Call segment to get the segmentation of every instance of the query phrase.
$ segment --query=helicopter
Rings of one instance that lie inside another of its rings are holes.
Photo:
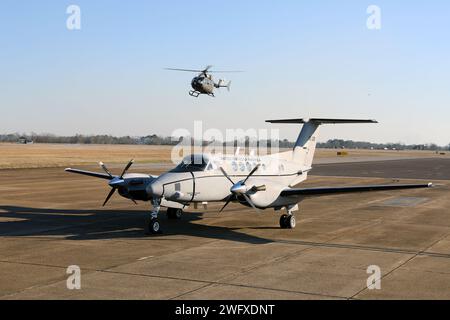
[[[192,79],[191,84],[193,90],[189,91],[189,95],[197,98],[203,94],[213,97],[215,97],[214,92],[215,89],[223,88],[227,88],[228,91],[230,91],[231,81],[227,82],[221,78],[217,83],[213,80],[211,73],[232,73],[243,72],[241,71],[211,71],[212,66],[210,65],[202,70],[183,69],[169,68],[165,68],[165,70],[176,71],[189,72],[200,73]]]

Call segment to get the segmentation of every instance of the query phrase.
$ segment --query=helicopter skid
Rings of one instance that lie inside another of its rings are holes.
[[[198,98],[201,94],[206,94],[211,97],[215,97],[214,93],[204,93],[197,91],[191,90],[189,93],[190,96]]]
[[[200,92],[191,90],[189,93],[190,96],[198,98],[201,93]]]

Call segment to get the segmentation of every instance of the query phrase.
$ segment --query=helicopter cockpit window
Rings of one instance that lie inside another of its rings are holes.
[[[174,172],[198,172],[203,171],[207,168],[208,163],[203,156],[192,155],[185,158],[183,160],[176,168],[171,171]]]

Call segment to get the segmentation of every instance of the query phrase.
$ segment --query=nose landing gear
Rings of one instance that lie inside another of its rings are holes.
[[[148,233],[153,234],[157,234],[161,233],[160,223],[158,219],[151,219],[148,227],[149,231]]]
[[[154,200],[152,201],[153,207],[153,211],[152,211],[148,221],[146,221],[145,226],[146,235],[147,234],[159,234],[162,232],[160,223],[158,219],[158,215],[160,210],[160,200]]]

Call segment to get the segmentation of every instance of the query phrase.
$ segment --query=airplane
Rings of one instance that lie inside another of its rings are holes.
[[[280,124],[304,124],[293,149],[289,151],[264,156],[250,155],[239,155],[193,154],[184,158],[180,164],[173,169],[159,176],[144,174],[127,174],[128,169],[134,164],[132,159],[119,176],[113,175],[104,164],[100,163],[105,173],[99,173],[69,168],[64,171],[108,180],[111,190],[103,205],[104,207],[117,190],[122,197],[135,201],[144,201],[151,202],[153,208],[145,224],[146,234],[161,234],[161,225],[158,218],[162,206],[167,208],[167,218],[172,219],[180,219],[185,209],[191,205],[197,206],[215,202],[224,203],[220,213],[232,202],[252,208],[258,212],[269,209],[277,211],[285,210],[279,221],[280,228],[291,229],[297,227],[294,212],[299,210],[298,204],[308,198],[332,195],[378,191],[425,188],[433,187],[433,183],[425,184],[397,184],[332,187],[298,188],[297,186],[306,180],[311,170],[320,126],[328,124],[346,124],[379,123],[373,120],[331,119],[314,118],[304,119],[268,120],[267,123]]]
[[[230,92],[231,82],[225,83],[225,80],[221,79],[216,83],[214,81],[212,77],[211,73],[231,73],[242,72],[240,71],[211,71],[212,66],[208,65],[205,69],[201,70],[181,69],[165,68],[165,70],[177,71],[190,72],[195,72],[200,73],[191,80],[191,85],[194,90],[189,91],[189,95],[196,98],[203,94],[213,97],[215,97],[214,92],[215,89],[223,88],[227,88]]]

